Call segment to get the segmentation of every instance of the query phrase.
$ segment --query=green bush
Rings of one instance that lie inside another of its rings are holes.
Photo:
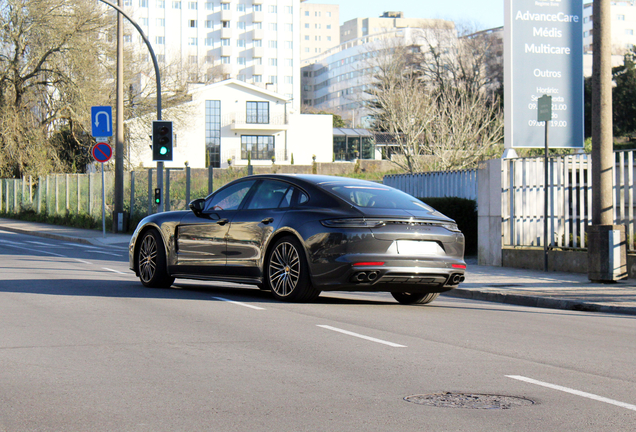
[[[431,206],[440,212],[456,221],[459,228],[465,236],[465,255],[477,255],[477,249],[478,229],[477,206],[476,200],[454,197],[446,197],[444,198],[420,198],[420,200]]]

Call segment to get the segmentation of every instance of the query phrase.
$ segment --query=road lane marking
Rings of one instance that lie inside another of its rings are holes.
[[[36,241],[31,241],[27,240],[24,242],[28,243],[45,246],[50,247],[58,247],[60,246],[56,245],[49,243],[42,242]]]
[[[525,382],[545,387],[579,396],[590,399],[614,405],[631,410],[636,411],[636,405],[629,404],[600,396],[585,392],[557,385],[544,382],[521,376],[506,375],[506,377]]]
[[[51,255],[59,257],[68,258],[67,256],[50,252],[44,251],[42,250],[36,251],[32,248],[22,247],[24,246],[18,246],[19,243],[10,242],[5,240],[0,240],[0,242],[7,244],[10,248],[11,247],[18,249],[25,250],[29,252],[39,252],[45,254]]]
[[[406,347],[406,346],[390,342],[375,338],[348,331],[330,326],[326,325],[316,325],[319,327],[338,332],[348,335],[371,341],[387,345],[393,347]]]
[[[211,297],[213,298],[222,301],[242,306],[250,308],[257,310],[266,310],[266,309],[259,307],[240,302],[227,299],[220,297]]]
[[[75,258],[74,259],[74,260],[79,262],[82,263],[90,265],[92,265],[92,263],[87,261]]]
[[[108,268],[103,267],[102,269],[113,272],[120,274],[129,274],[127,273],[116,270]]]

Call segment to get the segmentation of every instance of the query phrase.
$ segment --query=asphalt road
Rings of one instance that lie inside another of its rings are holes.
[[[11,431],[453,431],[603,431],[634,430],[636,423],[636,317],[521,307],[443,297],[426,306],[400,306],[387,294],[334,293],[322,295],[315,304],[289,304],[272,301],[268,293],[247,286],[178,281],[172,289],[145,289],[128,269],[126,250],[120,247],[100,248],[0,231],[0,431]],[[441,398],[465,405],[486,400],[511,401],[502,396],[526,398],[510,409],[430,406],[406,401],[405,396],[449,394]]]

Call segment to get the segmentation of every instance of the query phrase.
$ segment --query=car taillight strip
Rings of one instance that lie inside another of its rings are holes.
[[[466,265],[456,264],[452,264],[452,267],[455,268],[462,269],[466,269],[467,266]]]
[[[386,263],[382,262],[360,262],[356,263],[353,263],[353,266],[382,266]]]

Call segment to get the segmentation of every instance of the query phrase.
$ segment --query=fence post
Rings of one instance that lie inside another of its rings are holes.
[[[148,215],[152,214],[153,192],[153,185],[152,176],[153,170],[151,167],[148,171]]]
[[[69,174],[65,174],[65,209],[68,214],[70,207],[70,189],[69,178]]]
[[[88,212],[89,216],[92,216],[93,200],[93,196],[92,192],[93,186],[93,173],[89,171],[88,178]]]
[[[55,174],[55,213],[56,215],[59,214],[59,188],[59,175],[57,174]]]
[[[188,166],[186,166],[186,204],[186,211],[188,208],[188,206],[190,202],[191,174],[191,168]]]
[[[213,167],[211,164],[208,168],[208,194],[211,194],[213,191]]]
[[[135,188],[135,171],[131,169],[130,176],[131,180],[130,181],[131,194],[130,198],[129,219],[129,225],[130,227],[132,221],[134,212]]]
[[[15,213],[19,213],[18,209],[17,190],[17,185],[18,179],[14,179],[13,182],[13,197],[14,195],[13,204],[13,212]]]
[[[165,211],[170,211],[170,171],[171,171],[168,167],[165,171],[165,203],[164,205]]]
[[[41,198],[43,182],[41,177],[38,177],[38,181],[37,192],[38,196],[37,209],[37,213],[40,214],[41,212]]]
[[[79,215],[81,211],[81,174],[78,173],[77,176],[77,214]]]

